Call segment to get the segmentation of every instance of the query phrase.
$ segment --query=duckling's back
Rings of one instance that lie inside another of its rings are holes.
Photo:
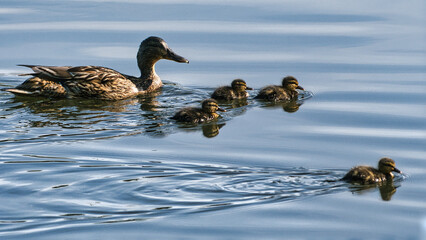
[[[218,100],[231,100],[236,98],[236,96],[232,87],[228,86],[223,86],[216,89],[211,96],[211,98]]]
[[[278,101],[289,100],[291,99],[289,95],[284,89],[283,87],[275,85],[270,85],[272,86],[263,87],[255,98],[258,99],[262,99],[270,101]]]
[[[369,184],[386,181],[387,180],[386,175],[380,172],[376,169],[372,167],[368,166],[359,166],[352,168],[342,179],[342,180],[354,183]]]
[[[200,123],[209,120],[209,115],[201,110],[203,109],[191,107],[189,108],[185,108],[177,112],[172,118],[173,119],[179,122],[196,123]]]

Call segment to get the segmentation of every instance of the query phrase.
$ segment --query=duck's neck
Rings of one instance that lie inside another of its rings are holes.
[[[155,63],[159,60],[157,60],[142,58],[143,59],[138,59],[138,66],[140,70],[141,74],[140,78],[143,80],[148,80],[158,78],[159,80],[159,76],[156,74],[155,69]]]
[[[155,65],[156,63],[159,59],[145,57],[138,54],[138,59],[137,57],[138,64],[141,74],[139,78],[138,88],[145,91],[153,91],[157,89],[162,86],[162,83],[160,77],[156,74],[155,69]]]

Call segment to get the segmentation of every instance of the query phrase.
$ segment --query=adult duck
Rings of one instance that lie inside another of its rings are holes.
[[[217,101],[213,99],[206,99],[201,103],[202,107],[200,108],[194,107],[190,107],[184,108],[177,112],[172,118],[173,119],[179,122],[194,123],[202,123],[213,120],[217,119],[220,115],[215,112],[220,111],[225,112],[227,111],[219,107]]]
[[[245,90],[252,90],[252,88],[248,87],[245,81],[241,79],[236,79],[232,81],[231,86],[223,86],[216,89],[211,96],[213,99],[220,100],[224,100],[228,101],[236,99],[244,99],[248,97],[249,95],[247,91]]]
[[[97,66],[80,66],[76,67],[64,66],[19,65],[33,69],[34,73],[24,74],[33,76],[15,88],[2,89],[15,94],[34,95],[38,95],[50,97],[79,97],[94,98],[108,100],[120,100],[155,91],[162,86],[162,81],[155,71],[155,63],[161,59],[165,59],[183,63],[189,63],[189,61],[183,57],[178,55],[172,51],[164,40],[158,37],[151,36],[141,42],[137,56],[137,62],[141,73],[140,77],[136,77],[123,74],[109,68]]]
[[[392,180],[394,177],[393,172],[401,173],[401,171],[395,167],[395,161],[389,158],[383,158],[379,160],[378,169],[368,166],[357,166],[351,169],[342,179],[343,180],[349,182],[363,184],[368,184],[379,183],[384,182],[388,180]]]
[[[295,77],[291,76],[287,76],[283,78],[282,82],[282,86],[277,85],[273,85],[267,86],[261,89],[257,96],[254,98],[259,99],[264,99],[264,100],[277,102],[278,101],[287,101],[295,99],[297,99],[298,93],[295,89],[305,90],[300,86],[298,85],[298,81]]]

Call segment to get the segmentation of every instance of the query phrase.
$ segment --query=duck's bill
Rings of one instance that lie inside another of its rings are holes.
[[[401,174],[402,173],[399,169],[395,168],[394,169],[393,171]]]
[[[189,63],[189,61],[185,58],[175,53],[170,49],[169,49],[167,54],[166,59],[174,61],[181,63]]]
[[[217,111],[226,112],[226,110],[222,108],[219,107],[217,110]]]
[[[300,86],[297,86],[296,89],[304,90],[304,88]]]
[[[246,87],[246,90],[252,90],[254,89],[250,87]]]

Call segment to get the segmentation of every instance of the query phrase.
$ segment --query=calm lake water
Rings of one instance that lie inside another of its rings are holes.
[[[77,1],[6,1],[0,2],[0,88],[16,86],[27,78],[17,75],[30,71],[15,64],[70,65],[93,65],[106,66],[127,74],[138,75],[135,56],[140,42],[150,35],[163,37],[175,52],[190,60],[190,65],[161,60],[155,69],[166,84],[160,92],[139,98],[113,102],[83,99],[55,99],[18,97],[0,91],[0,239],[426,239],[426,89],[425,2],[420,0],[395,2],[383,1],[250,1],[205,1],[195,4],[191,1],[93,0]],[[243,78],[254,90],[250,92],[253,97],[262,86],[279,83],[285,75],[294,75],[308,92],[297,102],[272,105],[249,98],[245,104],[221,104],[227,111],[218,122],[195,126],[177,124],[169,119],[180,107],[199,105],[216,87],[229,84],[234,78]],[[361,164],[374,165],[384,155],[393,158],[405,175],[398,175],[393,183],[365,189],[338,181],[352,166]]]

